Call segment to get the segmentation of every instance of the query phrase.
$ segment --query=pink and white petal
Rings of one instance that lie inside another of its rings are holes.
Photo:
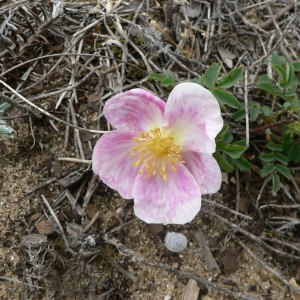
[[[219,166],[217,162],[214,157],[210,154],[206,154],[190,151],[181,153],[183,159],[186,163],[185,166],[192,174],[195,178],[199,185],[202,194],[209,194],[216,193],[220,189],[222,180],[221,171]]]
[[[133,139],[133,136],[138,134],[134,133],[116,130],[116,131],[107,132],[99,139],[94,148],[92,158],[92,167],[95,174],[99,176],[102,181],[110,187],[118,191],[123,198],[128,199],[133,199],[132,192],[139,168],[132,165],[136,158],[131,155],[132,149],[136,144]]]
[[[116,128],[120,130],[124,130],[142,132],[148,131],[157,127],[161,128],[162,120],[165,108],[165,102],[153,94],[143,89],[133,89],[126,92],[118,94],[107,101],[104,107],[104,114],[107,120]]]
[[[211,153],[215,152],[215,138],[223,126],[223,122],[219,105],[216,99],[210,91],[195,83],[181,83],[175,87],[169,96],[166,106],[163,122],[164,132],[173,136],[177,144],[183,146],[187,149],[204,153]]]
[[[133,189],[134,205],[135,214],[142,220],[148,223],[177,224],[184,224],[191,221],[199,211],[201,207],[201,193],[198,184],[193,176],[184,165],[180,163],[175,167],[179,167],[177,173],[170,168],[167,169],[167,181],[164,181],[161,175],[152,176],[151,178],[147,178],[147,174],[145,171],[142,175],[138,175]]]

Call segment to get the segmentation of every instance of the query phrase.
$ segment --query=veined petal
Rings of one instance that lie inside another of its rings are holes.
[[[190,151],[180,153],[182,154],[183,159],[186,163],[185,166],[192,174],[195,178],[199,185],[202,194],[209,194],[216,193],[220,189],[222,180],[220,167],[217,162],[213,156],[209,154],[206,154]]]
[[[138,134],[134,132],[132,133],[118,130],[105,133],[98,141],[94,148],[92,158],[92,165],[94,173],[98,175],[103,182],[112,188],[117,190],[123,198],[129,199],[133,198],[132,193],[133,186],[140,168],[131,166],[136,159],[137,158],[131,156],[132,148],[135,144],[133,136]]]
[[[107,120],[116,128],[120,130],[124,130],[142,132],[148,131],[156,127],[161,127],[162,123],[162,120],[165,108],[165,102],[153,94],[143,89],[133,89],[126,92],[118,94],[107,101],[104,107],[104,114]]]
[[[215,152],[215,138],[218,133],[223,127],[223,119],[222,119],[219,105],[216,99],[211,92],[199,85],[194,83],[181,83],[174,88],[169,96],[166,106],[163,122],[164,132],[173,136],[177,144],[183,145],[183,149],[186,149],[203,153],[211,153]]]
[[[134,205],[135,214],[142,220],[148,223],[179,224],[184,224],[191,221],[199,211],[201,206],[201,193],[198,185],[194,177],[182,163],[176,165],[178,171],[176,172],[169,167],[167,169],[167,181],[163,180],[162,176],[158,175],[147,178],[145,171],[142,175],[138,175],[133,189]]]

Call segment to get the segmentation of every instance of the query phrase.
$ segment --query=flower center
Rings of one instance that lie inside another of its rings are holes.
[[[132,148],[133,151],[132,156],[137,156],[138,158],[133,164],[133,166],[145,165],[140,170],[138,174],[141,175],[146,168],[148,178],[154,176],[158,173],[162,176],[165,181],[167,180],[167,165],[170,164],[173,171],[178,171],[176,165],[180,162],[185,163],[180,154],[181,147],[173,143],[173,136],[162,136],[161,129],[157,127],[147,132],[140,132],[140,138],[133,137],[134,140],[138,145]]]

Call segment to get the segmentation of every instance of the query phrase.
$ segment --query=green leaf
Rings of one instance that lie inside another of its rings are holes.
[[[234,167],[226,161],[226,160],[219,152],[215,152],[213,155],[217,162],[218,162],[219,166],[220,167],[222,171],[229,172],[233,171],[234,169]]]
[[[272,178],[273,192],[275,193],[279,191],[280,187],[280,179],[277,173],[275,172],[272,173]]]
[[[234,113],[232,117],[235,122],[237,122],[245,118],[245,109],[242,109],[238,111],[235,113]]]
[[[288,66],[287,69],[287,76],[286,80],[290,83],[292,83],[294,76],[294,68],[293,64],[289,63],[286,65]]]
[[[234,162],[235,160],[227,154],[225,152],[222,154],[223,156],[229,164],[233,167],[234,167]]]
[[[285,100],[286,101],[290,101],[290,97],[287,97],[285,93],[279,91],[277,87],[273,86],[273,85],[268,78],[268,76],[267,75],[263,75],[259,78],[258,83],[258,88],[269,93],[274,96],[278,96]]]
[[[256,105],[252,105],[254,106],[250,109],[250,122],[252,122],[256,121],[257,117],[258,118],[260,110],[260,104]]]
[[[235,160],[235,162],[236,166],[242,171],[247,171],[251,169],[251,164],[246,158],[242,157],[241,157]]]
[[[289,160],[293,162],[294,163],[298,163],[300,160],[300,149],[295,145],[291,147],[288,154]]]
[[[221,104],[224,104],[237,109],[240,108],[240,103],[237,99],[236,97],[235,97],[231,94],[223,90],[216,88],[211,91],[212,93],[217,99]]]
[[[262,106],[261,109],[265,116],[270,116],[271,114],[271,110],[269,106]]]
[[[275,170],[275,165],[273,164],[269,164],[267,165],[261,169],[261,177],[265,177]]]
[[[289,164],[288,163],[288,158],[284,155],[279,153],[275,153],[274,156],[278,161],[285,165]]]
[[[288,81],[289,81],[290,77],[290,65],[288,62],[286,65],[286,75],[285,80]]]
[[[280,81],[280,86],[288,90],[289,92],[292,88],[292,84],[294,80],[295,76],[294,75],[294,68],[292,64],[287,64],[286,67],[286,77],[285,81],[281,82]]]
[[[220,72],[221,68],[221,67],[218,63],[214,63],[206,70],[205,75],[205,84],[207,88],[211,90],[214,87]]]
[[[172,71],[168,70],[164,71],[164,76],[165,74],[166,78],[170,78],[174,80],[174,73]]]
[[[193,83],[194,83],[198,84],[202,86],[203,84],[203,80],[201,75],[199,78],[194,78],[190,81]]]
[[[291,174],[288,168],[282,165],[278,164],[275,165],[275,166],[278,172],[279,172],[283,175],[289,180],[291,179]]]
[[[242,139],[234,142],[236,143],[234,144],[240,145],[246,147],[247,147],[246,144],[246,139]]]
[[[273,67],[277,72],[280,78],[280,80],[285,80],[286,78],[286,72],[284,68],[282,66],[278,65],[274,64],[276,65],[273,65]]]
[[[218,137],[223,137],[228,130],[229,129],[229,125],[225,124],[224,123],[222,130],[219,132]]]
[[[163,85],[169,85],[174,84],[174,80],[171,78],[166,78],[162,80],[161,83]]]
[[[296,72],[300,72],[300,61],[296,62],[293,63],[295,73]]]
[[[259,156],[260,159],[266,162],[270,162],[274,161],[275,157],[275,154],[273,153],[266,153],[268,154],[263,154]]]
[[[168,70],[164,71],[165,78],[161,81],[161,84],[164,85],[170,85],[175,83],[175,80],[173,72],[172,72]]]
[[[267,148],[273,151],[280,151],[280,153],[283,149],[283,145],[282,144],[268,143],[266,146]]]
[[[247,148],[247,147],[235,144],[233,144],[231,145],[225,142],[218,142],[217,145],[217,149],[218,149],[224,152],[230,156],[234,159],[235,159],[239,158],[242,154]]]
[[[273,95],[277,95],[278,91],[278,89],[273,86],[272,83],[268,82],[259,82],[258,80],[258,88],[267,92],[268,92]]]
[[[279,55],[277,50],[275,50],[272,54],[272,65],[276,64],[281,65],[285,65],[287,62],[286,58],[283,56]]]
[[[227,131],[224,136],[224,142],[231,143],[232,142],[234,138],[231,132],[229,131]]]
[[[155,80],[159,81],[160,83],[165,77],[163,75],[155,73],[149,73],[148,75],[148,79]]]
[[[298,85],[297,83],[293,82],[292,84],[291,82],[289,89],[286,93],[285,95],[289,97],[295,95],[296,93],[296,92]]]
[[[226,89],[232,87],[235,83],[242,79],[243,79],[243,68],[241,65],[241,67],[234,69],[233,69],[227,74],[223,76],[218,85],[218,88],[221,88]]]

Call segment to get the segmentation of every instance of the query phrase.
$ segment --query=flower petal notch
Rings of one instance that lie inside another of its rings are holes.
[[[221,184],[221,171],[213,156],[216,147],[215,138],[224,125],[218,102],[210,91],[195,83],[181,83],[176,86],[171,93],[166,103],[148,91],[141,89],[133,89],[115,96],[106,102],[104,109],[104,114],[107,119],[117,130],[103,134],[95,146],[92,158],[93,170],[105,184],[116,190],[126,199],[134,198],[134,212],[142,220],[148,223],[183,224],[192,221],[201,208],[201,195],[218,192]]]

